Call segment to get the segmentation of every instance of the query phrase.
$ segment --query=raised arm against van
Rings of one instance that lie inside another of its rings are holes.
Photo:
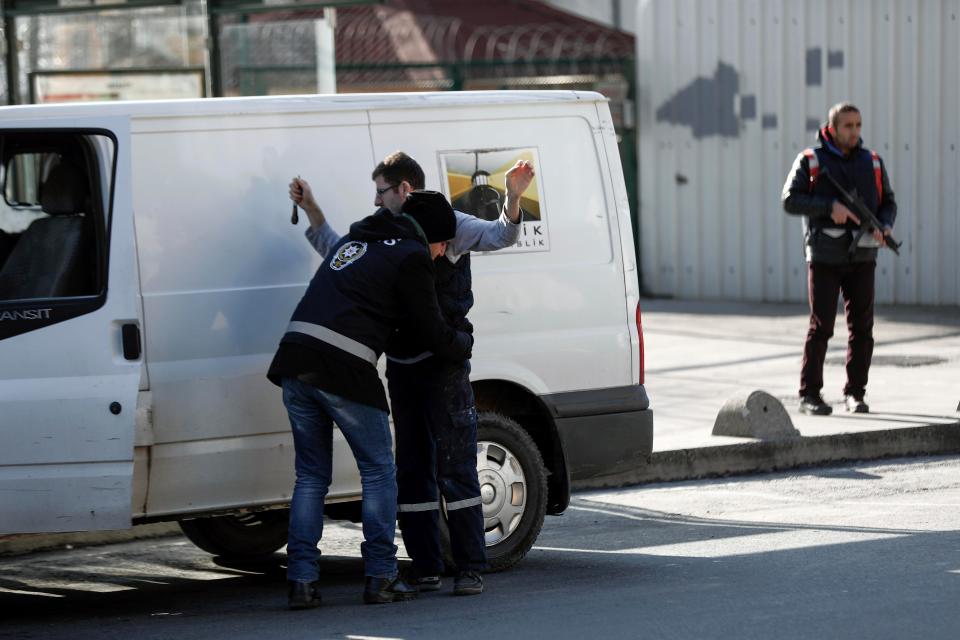
[[[301,207],[308,217],[311,227],[320,227],[325,221],[325,217],[314,196],[308,182],[298,177],[294,177],[289,185],[289,198],[296,204]]]
[[[314,196],[311,187],[307,181],[297,177],[292,180],[289,186],[289,197],[296,204],[300,206],[307,215],[310,225],[305,234],[308,240],[318,253],[325,258],[338,243],[342,237],[327,223],[325,217]]]
[[[535,175],[532,164],[524,160],[518,160],[513,167],[506,172],[505,177],[506,194],[505,211],[508,218],[514,224],[520,224],[520,201],[523,194],[530,185]]]
[[[493,251],[515,244],[519,235],[521,218],[520,201],[523,194],[530,185],[535,175],[532,165],[528,161],[520,160],[505,173],[507,194],[504,208],[497,220],[487,221],[458,211],[456,237],[448,245],[445,256],[455,263],[460,256],[470,251]]]

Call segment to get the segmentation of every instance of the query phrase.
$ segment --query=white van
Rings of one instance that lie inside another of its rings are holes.
[[[293,227],[286,185],[298,173],[309,180],[334,229],[342,230],[374,209],[370,170],[388,153],[402,148],[424,166],[427,187],[444,191],[462,210],[486,217],[503,193],[502,174],[518,157],[533,160],[538,176],[523,200],[524,227],[516,247],[473,257],[476,332],[472,376],[481,413],[478,456],[491,565],[501,569],[519,560],[536,539],[545,515],[563,512],[572,486],[599,486],[644,463],[652,448],[652,416],[644,389],[638,281],[628,203],[611,116],[605,98],[592,92],[465,92],[459,93],[311,96],[7,107],[0,109],[3,201],[0,205],[0,533],[120,529],[151,521],[177,520],[194,543],[217,555],[269,554],[284,544],[293,473],[291,433],[279,391],[264,375],[281,335],[320,259],[303,236],[305,221]],[[356,466],[343,438],[337,437],[328,513],[355,517],[361,490]]]

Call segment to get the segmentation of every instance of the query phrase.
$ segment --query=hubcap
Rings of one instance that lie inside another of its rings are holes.
[[[526,506],[526,482],[522,467],[519,461],[509,449],[498,443],[486,441],[479,441],[477,451],[477,464],[484,521],[486,546],[491,546],[500,542],[510,536],[516,529],[520,522]]]

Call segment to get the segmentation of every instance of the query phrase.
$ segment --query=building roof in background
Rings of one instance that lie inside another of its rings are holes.
[[[342,7],[337,9],[336,52],[338,64],[414,64],[418,63],[496,61],[623,59],[634,56],[634,38],[631,34],[599,24],[535,0],[486,0],[479,2],[460,0],[388,0],[382,4]],[[312,20],[323,17],[322,9],[291,12],[278,12],[251,16],[250,21]]]

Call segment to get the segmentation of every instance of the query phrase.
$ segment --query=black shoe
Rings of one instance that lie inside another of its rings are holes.
[[[845,403],[847,411],[851,413],[869,413],[869,406],[864,401],[863,396],[849,395],[845,395]]]
[[[453,595],[459,596],[472,595],[477,595],[483,593],[483,580],[479,573],[472,571],[460,571],[456,577],[454,583]]]
[[[429,591],[436,591],[440,589],[442,585],[441,577],[437,576],[424,576],[422,577],[407,577],[406,581],[409,585],[418,589],[418,591],[424,592]]]
[[[288,604],[290,609],[294,610],[315,608],[321,606],[321,597],[319,589],[319,582],[288,581]]]
[[[383,578],[367,577],[363,597],[365,604],[378,604],[399,601],[411,600],[417,597],[418,593],[417,589],[409,585],[400,577],[392,579]]]
[[[812,415],[830,415],[832,412],[832,407],[824,402],[821,396],[817,395],[815,396],[803,396],[800,398],[799,409],[801,413]]]

